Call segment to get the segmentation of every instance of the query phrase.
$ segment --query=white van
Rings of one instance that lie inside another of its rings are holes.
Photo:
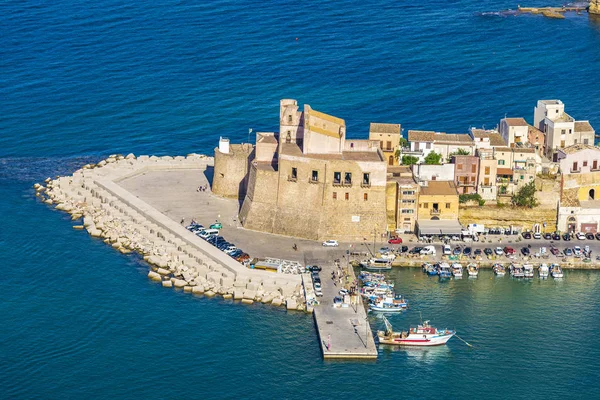
[[[431,246],[425,246],[420,252],[421,255],[436,255],[436,253],[435,246]]]
[[[443,248],[443,255],[450,255],[452,254],[452,250],[450,246],[448,245],[444,245]]]
[[[198,236],[205,240],[212,236],[216,236],[219,234],[219,230],[215,229],[206,229],[197,234],[199,235]]]

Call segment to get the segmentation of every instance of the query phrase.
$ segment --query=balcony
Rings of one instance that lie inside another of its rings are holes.
[[[438,209],[434,208],[430,210],[430,215],[440,215],[441,213],[440,209]]]
[[[297,178],[296,176],[288,175],[287,181],[288,180],[290,182],[297,182]]]
[[[460,181],[456,184],[460,187],[474,187],[476,186],[475,182],[460,182]]]

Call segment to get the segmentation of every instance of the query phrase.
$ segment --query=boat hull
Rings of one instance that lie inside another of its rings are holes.
[[[416,337],[416,335],[410,335],[406,338],[395,337],[391,338],[386,338],[379,335],[379,343],[382,344],[390,345],[423,347],[426,346],[438,346],[446,344],[449,339],[455,334],[453,333],[445,335],[437,335],[433,336],[427,335],[422,335],[426,337]]]

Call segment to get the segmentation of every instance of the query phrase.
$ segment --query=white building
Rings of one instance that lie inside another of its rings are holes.
[[[523,118],[503,118],[500,122],[499,127],[499,131],[502,137],[508,146],[512,146],[513,144],[528,143],[529,125]]]
[[[420,162],[432,151],[442,155],[442,161],[448,161],[452,154],[460,150],[465,150],[469,155],[473,155],[475,146],[473,139],[469,134],[449,134],[441,132],[427,131],[422,131],[410,130],[408,133],[408,140],[410,143],[410,152],[404,153],[418,157]]]
[[[579,173],[583,174],[593,172],[600,171],[600,148],[591,145],[581,144],[576,144],[563,149],[559,149],[557,153],[557,158],[560,168],[560,170],[563,175]]]
[[[454,181],[455,171],[455,164],[428,165],[426,164],[414,164],[412,168],[413,175],[415,180],[420,184],[427,181]]]

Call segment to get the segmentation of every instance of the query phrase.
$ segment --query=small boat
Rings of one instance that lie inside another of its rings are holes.
[[[359,275],[358,274],[358,279],[362,281],[362,282],[383,281],[385,280],[385,276],[386,275],[373,272],[365,271],[361,271]]]
[[[444,279],[451,278],[452,274],[450,266],[448,263],[442,262],[437,265],[438,274],[440,279]]]
[[[380,312],[400,312],[408,307],[408,301],[400,295],[396,295],[393,297],[389,296],[369,305],[370,310]]]
[[[386,330],[377,332],[378,339],[380,344],[414,346],[433,346],[446,344],[446,343],[456,332],[448,329],[440,330],[433,327],[426,321],[416,327],[411,327],[408,331],[394,332],[392,326],[384,315],[383,318],[386,326]]]
[[[459,263],[455,263],[453,264],[452,265],[452,275],[456,278],[462,278],[463,274],[463,268],[461,264]]]
[[[498,276],[504,276],[506,272],[506,270],[504,266],[502,264],[496,263],[493,267],[493,272]]]
[[[477,277],[478,275],[479,270],[479,266],[475,263],[471,263],[467,265],[467,270],[469,277]]]
[[[509,268],[511,276],[515,278],[522,278],[524,277],[524,273],[523,268],[520,264],[514,264],[512,262]]]
[[[523,277],[529,279],[534,277],[534,269],[533,265],[529,264],[524,264],[523,267]]]
[[[369,270],[383,271],[384,270],[391,270],[392,266],[390,261],[385,259],[369,259],[368,261],[364,262],[361,263],[361,266]]]
[[[538,273],[540,278],[544,279],[548,277],[549,275],[549,268],[547,264],[541,264],[538,268]]]
[[[564,278],[563,277],[563,272],[561,268],[558,264],[554,264],[551,266],[551,270],[550,272],[552,277],[556,279]]]
[[[434,275],[438,275],[438,272],[437,267],[432,264],[428,263],[427,263],[423,265],[423,268],[424,272],[431,276]]]

